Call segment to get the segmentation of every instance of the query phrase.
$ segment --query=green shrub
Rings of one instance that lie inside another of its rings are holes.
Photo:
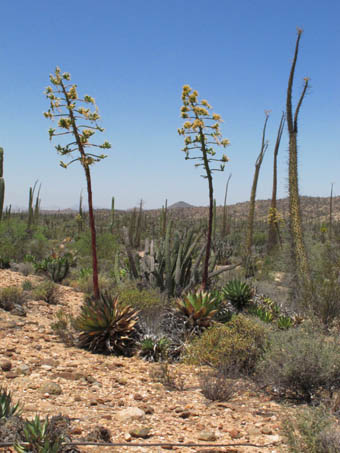
[[[21,286],[24,292],[25,291],[29,291],[33,289],[33,286],[31,281],[27,279],[23,281]]]
[[[340,341],[336,338],[327,336],[309,322],[307,322],[300,327],[286,331],[279,331],[272,334],[270,341],[270,345],[257,369],[257,375],[262,383],[274,386],[285,395],[291,397],[309,402],[317,395],[320,389],[335,389],[340,387]]]
[[[229,323],[225,324],[216,325],[205,330],[200,338],[195,338],[187,348],[185,359],[186,363],[208,365],[218,369],[223,369],[225,375],[241,373],[247,375],[252,373],[257,362],[263,353],[267,340],[267,329],[259,321],[240,315],[233,317]]]
[[[85,271],[77,280],[70,283],[72,287],[88,295],[93,295],[93,283],[92,270],[90,274],[87,274]],[[100,273],[98,276],[99,284],[99,288],[103,291],[109,291],[113,285],[113,281],[109,279],[109,277]]]
[[[47,281],[44,281],[35,288],[32,293],[34,300],[42,300],[48,303],[48,304],[55,305],[57,304],[59,300],[58,295],[58,289],[57,285],[53,282],[49,280],[45,280]]]
[[[25,301],[25,297],[22,288],[11,286],[12,287],[7,287],[0,289],[0,308],[2,308],[7,311],[10,311],[14,309],[16,305],[23,305]]]
[[[287,417],[283,423],[283,431],[285,435],[290,453],[339,453],[340,441],[339,427],[336,426],[334,418],[330,414],[322,405],[318,407],[311,407],[305,408],[299,411],[296,417]]]
[[[122,305],[128,305],[138,310],[144,310],[155,309],[155,307],[159,307],[164,304],[164,299],[160,293],[158,289],[139,289],[134,282],[129,282],[117,288],[117,294]]]

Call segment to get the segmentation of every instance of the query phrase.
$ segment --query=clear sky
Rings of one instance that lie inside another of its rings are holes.
[[[0,144],[5,150],[4,174],[6,185],[5,204],[26,208],[29,188],[38,179],[42,185],[41,195],[43,207],[71,207],[78,204],[80,190],[86,191],[85,176],[78,162],[65,170],[59,167],[59,157],[48,137],[48,130],[53,124],[41,115],[49,106],[43,92],[55,67],[60,66],[62,71],[70,72],[80,94],[89,94],[96,98],[105,132],[96,134],[98,144],[107,139],[112,145],[108,158],[92,167],[94,202],[97,207],[110,207],[111,197],[115,196],[117,209],[132,208],[142,197],[146,209],[161,207],[167,197],[169,204],[182,200],[197,205],[208,205],[207,184],[191,161],[184,161],[183,140],[176,132],[183,122],[179,115],[182,85],[189,84],[223,116],[222,134],[232,142],[227,151],[230,160],[224,173],[216,173],[214,177],[215,196],[219,205],[223,203],[224,189],[228,174],[232,172],[229,193],[229,203],[249,200],[255,161],[259,151],[265,110],[271,110],[268,126],[269,147],[261,170],[257,199],[271,198],[272,174],[272,154],[281,113],[284,109],[287,83],[296,37],[296,26],[303,28],[294,88],[294,102],[299,97],[305,76],[311,77],[310,88],[300,113],[299,134],[299,170],[301,195],[328,196],[333,181],[335,194],[340,192],[340,22],[340,0],[313,1],[309,0],[100,0],[96,2],[87,0],[2,0],[0,36]],[[285,129],[279,156],[279,197],[287,196],[287,133]]]

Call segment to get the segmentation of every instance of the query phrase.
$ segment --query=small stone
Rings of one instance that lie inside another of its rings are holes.
[[[16,371],[11,371],[7,372],[5,376],[7,377],[5,378],[12,379],[17,378],[19,375],[20,374]]]
[[[12,367],[12,363],[8,360],[5,360],[0,363],[0,366],[2,370],[8,372],[6,371],[10,371]]]
[[[125,441],[130,442],[132,438],[132,437],[129,433],[125,433],[124,437]]]
[[[92,384],[96,382],[96,380],[92,375],[88,375],[86,376],[85,377],[85,378],[88,383],[92,383]]]
[[[135,393],[133,398],[135,398],[133,399],[137,401],[141,401],[143,400],[143,396],[141,394],[137,393]]]
[[[208,431],[203,431],[199,434],[198,439],[200,440],[208,442],[211,441],[216,441],[217,439],[217,437],[215,433]]]
[[[59,377],[64,379],[67,380],[79,380],[85,377],[80,373],[71,372],[65,371],[66,372],[62,372],[55,375],[55,377]]]
[[[233,429],[229,431],[229,434],[232,439],[237,439],[241,437],[242,437],[239,431],[240,430],[234,429]]]
[[[17,369],[18,373],[26,375],[29,375],[31,372],[31,370],[29,366],[25,364],[22,364],[18,365]]]
[[[150,437],[150,434],[151,428],[145,427],[141,428],[134,428],[129,431],[129,433],[132,437],[139,438],[145,438],[143,439]]]
[[[190,417],[192,415],[190,411],[184,411],[180,413],[179,416],[180,417],[184,419],[186,419]]]
[[[116,378],[116,382],[121,385],[126,385],[128,382],[126,378]]]
[[[50,395],[59,395],[62,393],[62,389],[59,384],[56,383],[52,381],[47,381],[41,385],[39,391],[44,394],[47,393]]]
[[[41,365],[41,368],[46,371],[50,371],[52,370],[52,366],[48,365]]]
[[[146,405],[141,408],[144,410],[145,414],[151,415],[154,414],[155,411],[153,407],[148,405]]]
[[[116,414],[117,418],[123,421],[127,422],[133,420],[140,420],[144,418],[145,414],[145,412],[141,409],[137,407],[129,407],[120,411]]]
[[[264,427],[261,429],[261,433],[267,435],[272,435],[273,433],[272,429],[268,427]]]

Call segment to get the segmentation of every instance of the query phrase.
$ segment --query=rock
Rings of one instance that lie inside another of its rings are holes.
[[[135,398],[133,399],[137,401],[141,401],[143,400],[143,396],[141,394],[137,393],[135,393],[133,398]]]
[[[147,427],[144,427],[140,428],[134,428],[129,431],[129,433],[132,437],[139,438],[145,438],[143,439],[150,437],[150,434],[151,428]]]
[[[22,364],[18,365],[17,369],[18,373],[22,374],[27,375],[31,374],[31,370],[29,366],[25,364]]]
[[[65,371],[66,372],[61,372],[57,374],[56,374],[53,376],[57,378],[59,377],[68,380],[79,380],[85,377],[84,376],[84,375],[80,373]]]
[[[18,316],[26,317],[27,315],[26,311],[22,306],[18,304],[14,304],[12,311],[11,309],[11,314]]]
[[[129,433],[125,433],[124,437],[125,441],[130,442],[132,438],[132,437]]]
[[[190,411],[184,411],[179,413],[179,417],[184,418],[182,419],[186,419],[188,418],[192,415]]]
[[[49,358],[42,360],[40,363],[41,366],[46,366],[46,365],[51,367],[54,368],[58,366],[59,365],[59,361],[52,359],[47,359]]]
[[[86,377],[85,375],[85,378],[87,382],[92,384],[96,382],[97,382],[95,378],[91,375],[87,375]]]
[[[140,420],[144,418],[145,416],[145,412],[141,409],[137,407],[129,407],[127,408],[122,410],[117,413],[116,415],[118,419],[124,422],[128,422],[134,420]]]
[[[86,436],[84,440],[88,442],[111,442],[111,434],[109,430],[105,427],[101,426],[96,426],[93,431],[92,431]]]
[[[199,433],[198,439],[204,441],[208,442],[211,441],[216,441],[217,439],[217,437],[215,433],[214,432],[206,431],[201,431],[203,432]]]
[[[50,395],[59,395],[62,393],[62,389],[59,384],[56,383],[52,381],[46,381],[40,386],[39,391],[44,394],[47,393]]]
[[[8,360],[5,360],[0,363],[0,366],[2,370],[8,372],[6,371],[10,371],[12,367],[12,363]]]
[[[154,414],[155,411],[153,407],[148,405],[144,405],[142,408],[143,411],[144,409],[145,414],[151,415]]]
[[[238,432],[240,431],[239,430],[235,429],[235,428],[231,430],[230,429],[229,434],[232,439],[238,439],[243,436],[240,434],[242,433]]]
[[[273,433],[272,429],[268,427],[264,427],[261,429],[261,433],[267,435],[272,435]]]
[[[17,378],[19,375],[20,374],[16,371],[11,371],[7,372],[5,376],[7,377],[5,378],[12,379]]]

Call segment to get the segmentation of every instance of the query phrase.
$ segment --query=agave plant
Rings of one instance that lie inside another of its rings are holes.
[[[80,347],[84,348],[96,353],[112,354],[128,356],[132,354],[137,337],[136,322],[137,324],[138,311],[127,305],[122,306],[119,302],[118,297],[114,297],[108,293],[101,294],[99,300],[88,299],[82,306],[80,315],[75,319],[74,324],[75,329],[81,332],[78,341]]]
[[[63,439],[63,436],[61,435],[56,438],[51,438],[56,436],[50,436],[48,429],[49,423],[48,416],[45,420],[41,420],[37,414],[34,419],[30,421],[28,420],[26,421],[23,429],[24,436],[24,442],[29,444],[24,446],[19,443],[14,444],[14,448],[17,453],[28,453],[32,452],[39,453],[58,453],[61,451]]]
[[[12,403],[12,396],[10,392],[2,388],[0,388],[0,420],[9,418],[10,417],[14,415],[14,414],[19,415],[21,411],[21,409],[18,403],[14,405]]]
[[[147,335],[140,343],[140,356],[149,361],[157,362],[166,358],[168,349],[170,344],[170,340],[166,337],[158,337],[154,335]]]
[[[232,279],[227,284],[222,290],[224,296],[238,311],[242,311],[249,303],[252,297],[252,290],[250,286],[245,282],[240,281],[242,280],[236,279]]]
[[[189,331],[201,331],[210,325],[213,321],[213,317],[217,312],[217,298],[210,293],[202,290],[194,292],[191,292],[176,301],[177,308],[188,318],[187,325]]]

